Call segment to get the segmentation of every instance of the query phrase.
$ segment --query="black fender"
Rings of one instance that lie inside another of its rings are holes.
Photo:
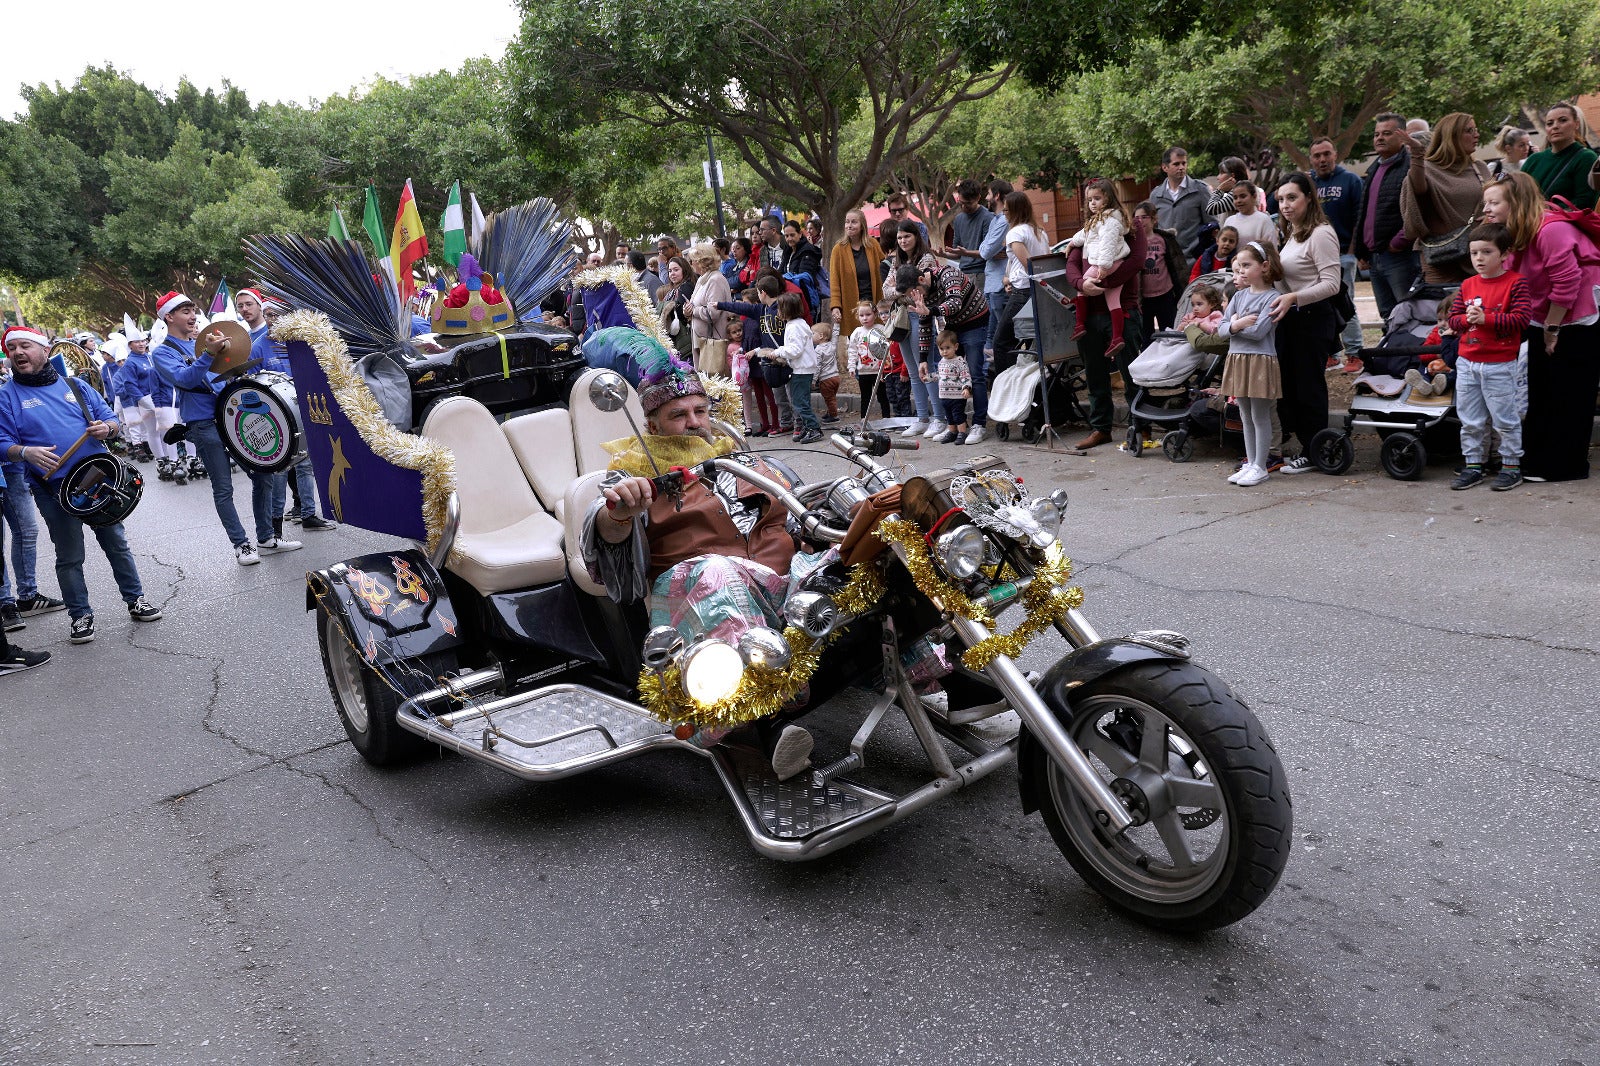
[[[1044,702],[1065,726],[1070,724],[1072,693],[1084,685],[1108,676],[1135,664],[1150,661],[1185,661],[1188,657],[1180,652],[1155,647],[1127,638],[1111,638],[1075,649],[1055,663],[1036,686]],[[1047,755],[1026,726],[1021,730],[1017,765],[1023,771],[1018,774],[1019,788],[1024,814],[1030,814],[1039,809],[1040,801],[1035,791],[1040,777],[1025,770]]]
[[[420,550],[406,549],[351,558],[307,574],[306,609],[311,610],[320,605],[339,620],[346,633],[370,663],[417,659],[463,645],[459,617],[441,577]]]

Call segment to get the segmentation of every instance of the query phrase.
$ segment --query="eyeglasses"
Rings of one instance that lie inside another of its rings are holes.
[[[899,206],[895,207],[890,207],[889,210],[892,214],[903,214],[908,211],[908,207],[904,206]]]

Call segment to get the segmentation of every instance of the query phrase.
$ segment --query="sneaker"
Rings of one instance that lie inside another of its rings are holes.
[[[131,618],[136,622],[152,622],[163,617],[161,609],[153,605],[145,598],[141,596],[127,605]]]
[[[801,445],[809,445],[821,441],[824,435],[818,430],[813,429],[805,431],[797,440],[797,443]]]
[[[1251,465],[1246,467],[1240,474],[1235,484],[1240,487],[1251,487],[1269,480],[1270,476],[1266,470],[1258,466]]]
[[[1519,467],[1503,467],[1490,486],[1492,491],[1501,492],[1510,490],[1518,486],[1524,480]]]
[[[1470,465],[1464,468],[1450,486],[1451,490],[1464,490],[1476,486],[1485,480],[1486,476],[1482,466]]]
[[[17,610],[22,616],[27,617],[57,612],[66,609],[63,601],[36,592],[33,596],[17,601]]]
[[[0,655],[0,675],[22,672],[47,663],[52,655],[47,651],[28,651],[10,646],[5,653]]]
[[[1246,474],[1252,467],[1247,463],[1243,463],[1226,479],[1228,483],[1237,485],[1240,478]]]
[[[972,442],[970,440],[971,430],[966,433],[956,433],[955,438],[951,443],[955,445],[964,445]]]
[[[1325,370],[1330,371],[1339,370],[1342,366],[1342,359],[1338,356],[1329,356],[1326,361]]]
[[[280,536],[259,543],[258,549],[259,555],[278,554],[298,550],[303,547],[302,542],[285,539]]]
[[[792,434],[795,432],[795,428],[792,426],[785,427],[781,425],[775,433],[775,435]]]
[[[937,438],[950,431],[950,426],[945,422],[941,420],[933,420],[923,435],[928,438],[933,439]]]
[[[1359,358],[1351,357],[1347,358],[1342,368],[1342,372],[1346,374],[1354,375],[1362,373],[1365,369],[1362,362]]]
[[[1268,455],[1265,468],[1270,473],[1280,472],[1285,465],[1285,461],[1282,455]]]
[[[304,517],[300,522],[302,529],[317,531],[324,531],[336,529],[338,524],[313,514]]]
[[[804,771],[811,765],[810,760],[815,741],[809,731],[799,725],[789,724],[784,726],[773,746],[771,757],[771,765],[774,773],[779,781],[785,781]]]
[[[1283,463],[1281,471],[1284,475],[1304,474],[1312,471],[1316,468],[1307,456],[1301,455]]]
[[[838,423],[840,420],[839,416],[835,415],[825,414],[820,418],[821,424],[830,425]]]
[[[91,614],[72,620],[70,628],[70,642],[74,644],[84,644],[92,641],[95,637],[94,616]]]
[[[987,437],[986,428],[983,426],[975,426],[966,434],[964,443],[969,444],[975,444],[982,443]]]
[[[1410,386],[1414,394],[1424,396],[1430,395],[1432,391],[1431,383],[1425,381],[1420,371],[1416,369],[1408,369],[1404,375],[1404,382]]]
[[[235,548],[236,561],[242,566],[256,565],[261,561],[260,556],[252,544],[247,543]]]
[[[15,605],[11,604],[0,605],[0,630],[7,633],[18,631],[27,627],[25,623]]]
[[[930,424],[925,420],[919,420],[914,422],[903,431],[902,435],[906,437],[910,437],[925,436]]]
[[[1449,389],[1449,380],[1447,376],[1443,374],[1438,374],[1434,376],[1432,383],[1432,388],[1434,396],[1444,396]]]
[[[301,524],[303,520],[300,514],[293,512],[288,512],[283,517],[283,521],[294,524]]]
[[[956,432],[952,430],[948,430],[933,440],[934,443],[945,444],[949,444],[955,442],[958,436]]]

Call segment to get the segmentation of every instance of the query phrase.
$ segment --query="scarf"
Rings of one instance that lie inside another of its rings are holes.
[[[618,470],[636,477],[652,477],[655,473],[650,461],[652,457],[663,472],[675,466],[691,467],[712,458],[730,454],[738,446],[729,438],[720,436],[714,444],[696,436],[664,436],[645,434],[642,445],[638,438],[628,437],[601,444],[613,457],[607,469]]]
[[[59,379],[59,375],[54,366],[47,362],[41,372],[29,374],[14,369],[13,378],[20,385],[34,387],[41,387],[53,384]]]

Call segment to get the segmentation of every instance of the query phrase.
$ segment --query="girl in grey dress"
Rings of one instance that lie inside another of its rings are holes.
[[[1253,240],[1241,245],[1232,262],[1237,288],[1226,309],[1216,335],[1230,339],[1221,388],[1224,394],[1236,397],[1240,411],[1246,448],[1246,464],[1227,480],[1245,488],[1268,480],[1266,464],[1272,438],[1272,407],[1282,395],[1281,377],[1274,340],[1276,324],[1270,314],[1270,305],[1278,294],[1273,284],[1283,276],[1276,249],[1270,244]]]

